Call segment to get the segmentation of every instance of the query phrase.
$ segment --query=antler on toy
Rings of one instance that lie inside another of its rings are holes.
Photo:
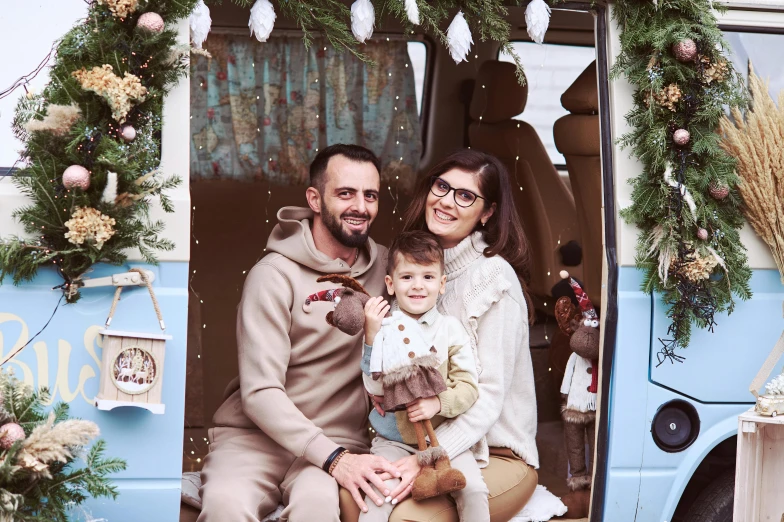
[[[316,282],[325,282],[327,281],[340,284],[345,287],[356,291],[362,293],[369,295],[369,294],[357,280],[349,276],[338,274],[328,274],[318,278]]]

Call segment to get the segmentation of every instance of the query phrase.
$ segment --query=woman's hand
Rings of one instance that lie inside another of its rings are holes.
[[[392,499],[391,504],[395,505],[404,500],[411,494],[413,483],[420,471],[421,467],[418,462],[416,455],[411,455],[394,462],[393,465],[400,473],[399,477],[401,482],[389,495]],[[381,480],[387,480],[394,477],[387,473],[383,473],[379,476]]]
[[[421,398],[407,404],[408,417],[410,422],[416,422],[430,419],[441,411],[441,403],[438,396],[432,396],[434,397]]]
[[[347,453],[340,458],[332,473],[338,484],[350,492],[357,505],[363,512],[367,512],[367,504],[363,501],[360,490],[364,491],[365,495],[377,505],[382,505],[386,499],[379,497],[371,485],[387,497],[391,494],[381,477],[394,478],[401,478],[401,472],[384,457],[373,455],[358,455]]]
[[[375,337],[381,328],[381,324],[384,318],[389,311],[390,307],[389,303],[385,301],[383,297],[379,296],[368,299],[364,307],[365,317],[365,344],[372,345]]]

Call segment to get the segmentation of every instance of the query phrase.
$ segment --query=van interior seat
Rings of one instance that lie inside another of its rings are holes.
[[[602,180],[601,173],[599,107],[596,63],[594,60],[561,96],[561,105],[571,113],[557,120],[553,130],[556,147],[565,157],[569,177],[576,206],[583,251],[583,273],[585,289],[597,307],[601,294],[602,264],[603,255],[602,210]]]
[[[483,62],[477,74],[470,106],[469,144],[472,148],[495,155],[506,165],[511,178],[515,202],[531,247],[532,267],[530,291],[537,296],[544,297],[551,295],[551,288],[560,281],[559,271],[566,269],[575,277],[582,277],[582,266],[564,266],[558,248],[573,240],[580,242],[575,203],[572,194],[559,175],[536,131],[529,123],[512,119],[524,111],[528,95],[528,84],[521,86],[517,81],[515,64],[494,60]]]

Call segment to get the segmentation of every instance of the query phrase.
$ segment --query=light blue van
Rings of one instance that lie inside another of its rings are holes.
[[[632,87],[622,79],[609,82],[608,73],[619,53],[619,30],[612,19],[613,4],[572,2],[554,8],[546,44],[535,46],[525,33],[523,7],[510,7],[514,45],[525,61],[529,84],[528,109],[517,119],[530,122],[564,188],[575,188],[552,132],[554,121],[566,113],[558,99],[585,68],[596,67],[601,170],[596,170],[602,193],[601,222],[588,223],[603,240],[603,249],[591,262],[600,269],[603,337],[591,522],[730,522],[738,416],[754,404],[747,388],[782,331],[783,284],[768,249],[747,225],[741,234],[752,270],[752,300],[738,303],[733,315],[717,315],[715,332],[694,331],[688,348],[678,352],[684,361],[661,358],[659,338],[665,337],[669,322],[660,299],[640,291],[642,277],[634,261],[638,230],[624,222],[618,212],[630,204],[631,188],[626,182],[640,173],[640,164],[616,143],[629,128],[623,116],[632,108]],[[193,181],[171,192],[175,213],[154,212],[166,220],[166,237],[176,242],[175,250],[159,253],[160,265],[145,265],[133,251],[126,266],[97,265],[89,277],[96,280],[140,267],[151,272],[168,334],[162,395],[163,415],[130,406],[104,411],[96,408],[102,350],[101,330],[115,290],[112,284],[83,288],[80,302],[58,308],[60,280],[53,270],[42,271],[33,281],[16,287],[7,280],[0,288],[0,355],[33,341],[6,366],[31,385],[51,387],[53,399],[70,403],[72,415],[97,422],[108,445],[108,454],[127,459],[127,470],[114,477],[120,493],[116,502],[95,499],[85,506],[93,520],[170,522],[195,519],[181,510],[181,473],[199,469],[208,449],[206,433],[224,387],[237,370],[233,320],[245,272],[261,255],[279,206],[302,203],[302,184],[240,181],[234,173],[193,174],[202,161],[198,129],[191,127],[196,94],[210,78],[193,57],[194,74],[171,92],[164,108],[162,169]],[[470,96],[481,63],[506,59],[492,42],[477,43],[468,64],[455,66],[439,42],[418,35],[407,45],[408,57],[395,72],[409,76],[421,136],[419,172],[454,148],[467,145]],[[784,72],[779,58],[784,42],[784,5],[764,0],[732,0],[720,19],[737,71],[745,72],[751,59],[759,76],[769,77],[773,97],[784,87]],[[0,87],[33,68],[54,40],[85,14],[82,0],[49,0],[42,3],[15,3],[0,10],[0,49],[17,48],[0,74]],[[10,214],[25,201],[10,181],[17,145],[8,131],[14,100],[0,99],[0,237],[23,232]],[[119,330],[155,332],[158,324],[145,288],[126,288],[111,327]],[[386,239],[394,233],[406,201],[405,188],[392,178],[384,189],[381,214],[373,231]],[[540,410],[552,407],[546,347],[554,332],[553,322],[537,331],[542,343],[534,347]],[[227,2],[213,8],[213,35],[246,34],[246,13]],[[552,448],[539,450],[554,463],[539,476],[551,471],[565,482],[565,463]],[[379,41],[399,42],[404,38],[399,27],[382,25],[376,29]],[[279,19],[275,33],[296,43],[302,34]],[[187,23],[179,25],[183,43],[188,40]],[[311,159],[319,143],[303,151]],[[546,275],[554,278],[558,268],[550,267]],[[43,78],[30,84],[40,89]]]

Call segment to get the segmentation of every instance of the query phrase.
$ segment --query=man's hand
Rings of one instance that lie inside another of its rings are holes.
[[[338,484],[350,492],[356,503],[363,512],[367,512],[367,506],[361,496],[360,490],[365,492],[366,498],[370,498],[376,505],[382,505],[385,499],[377,495],[371,484],[386,497],[390,495],[390,491],[380,477],[379,473],[383,473],[390,478],[399,478],[401,474],[396,467],[383,457],[374,455],[357,455],[349,453],[340,458],[332,473]]]
[[[408,413],[409,422],[416,422],[430,419],[441,411],[441,403],[438,396],[431,397],[418,399],[407,404],[406,408]]]
[[[380,296],[371,298],[367,301],[364,308],[365,316],[365,344],[372,345],[375,337],[381,328],[381,324],[384,318],[389,311],[390,307],[389,303],[385,301],[383,297]]]

